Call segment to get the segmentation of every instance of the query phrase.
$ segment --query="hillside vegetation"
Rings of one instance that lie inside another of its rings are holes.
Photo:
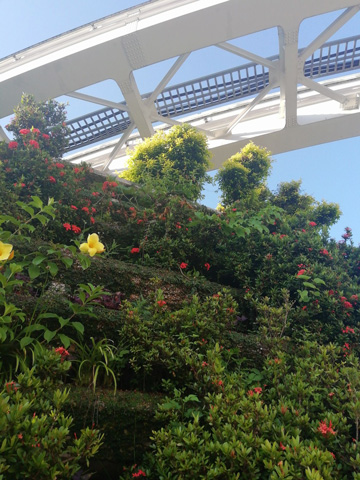
[[[251,143],[224,163],[217,176],[224,197],[216,212],[198,203],[211,161],[205,138],[189,125],[178,126],[145,141],[132,154],[129,168],[123,175],[130,185],[115,177],[105,178],[85,164],[72,165],[63,160],[67,131],[64,106],[53,101],[37,104],[31,95],[24,95],[8,127],[15,137],[9,144],[0,142],[0,480],[23,480],[97,479],[208,480],[261,479],[360,480],[359,430],[360,426],[359,319],[360,249],[353,244],[351,229],[347,227],[339,243],[329,237],[328,230],[341,216],[338,205],[319,201],[301,191],[301,181],[282,183],[274,193],[265,186],[272,162],[269,152]]]

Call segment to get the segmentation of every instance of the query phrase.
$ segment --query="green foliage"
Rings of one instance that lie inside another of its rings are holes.
[[[343,367],[340,352],[332,346],[320,347],[313,343],[306,344],[297,357],[282,354],[278,357],[269,358],[264,385],[255,384],[248,388],[246,375],[227,374],[224,370],[219,381],[219,373],[214,370],[216,364],[213,356],[207,368],[212,380],[212,389],[201,402],[199,396],[192,398],[195,409],[184,415],[189,401],[176,391],[173,398],[166,399],[159,408],[159,415],[167,421],[167,425],[153,434],[155,458],[149,459],[151,467],[150,478],[172,478],[177,479],[206,478],[250,478],[254,479],[303,478],[350,478],[358,469],[353,460],[358,447],[352,440],[353,427],[357,429],[353,414],[357,399],[355,393],[359,376],[356,365]],[[352,373],[346,374],[348,367]],[[217,357],[222,354],[218,350]]]
[[[91,345],[87,345],[83,343],[76,342],[76,362],[78,362],[78,377],[81,384],[93,388],[94,394],[95,392],[97,384],[102,380],[103,384],[108,376],[112,381],[114,386],[114,394],[116,393],[117,383],[113,369],[109,366],[114,362],[116,350],[116,347],[113,345],[105,338],[97,342],[91,337]]]
[[[28,140],[33,137],[33,139],[37,140],[48,153],[52,157],[58,158],[62,156],[67,145],[66,135],[69,131],[65,124],[66,116],[65,105],[52,100],[42,103],[36,102],[34,96],[29,94],[23,94],[20,104],[14,110],[15,116],[6,127],[9,131],[13,132],[15,136],[15,140],[19,142],[19,148],[26,148],[23,144],[24,138]],[[25,129],[31,130],[33,127],[41,131],[38,135],[32,133],[24,135],[20,133],[20,130]],[[49,139],[42,137],[43,134],[51,136]]]
[[[70,479],[97,452],[102,442],[102,437],[97,430],[87,428],[82,430],[80,436],[71,438],[70,433],[72,418],[63,413],[63,407],[69,395],[69,390],[59,389],[59,374],[64,375],[70,367],[70,362],[64,361],[60,355],[55,352],[37,348],[34,368],[24,370],[16,379],[6,382],[4,389],[0,393],[0,434],[2,441],[0,448],[0,478],[5,480],[26,479]]]
[[[299,181],[283,182],[279,185],[277,192],[272,198],[272,202],[277,206],[283,209],[288,215],[293,217],[293,224],[299,226],[305,220],[310,220],[321,226],[331,226],[340,218],[341,212],[339,206],[334,203],[328,203],[324,201],[320,202],[316,202],[314,198],[307,194],[302,194],[300,190],[302,181],[300,179]]]
[[[222,198],[225,205],[229,205],[240,200],[244,200],[250,196],[254,202],[259,197],[265,185],[265,182],[271,167],[270,153],[266,149],[258,147],[251,142],[239,152],[223,163],[225,164],[220,168],[216,177],[222,192]]]
[[[168,190],[179,189],[179,182],[183,185],[187,198],[194,199],[199,197],[204,182],[207,178],[206,171],[210,165],[205,136],[189,125],[185,124],[173,127],[166,134],[161,130],[151,138],[147,139],[135,149],[129,160],[128,170],[120,175],[131,181],[143,184],[152,179],[159,183],[162,179]]]
[[[9,411],[19,414],[4,435],[6,452],[12,451],[8,470],[2,473],[3,478],[27,478],[23,472],[10,474],[10,468],[21,468],[23,439],[15,436],[24,429],[19,411],[36,408],[31,424],[40,430],[36,443],[26,440],[26,461],[30,469],[40,465],[37,478],[71,478],[80,459],[71,449],[77,445],[86,458],[90,450],[70,442],[69,419],[55,408],[71,400],[79,426],[88,418],[105,428],[106,454],[118,460],[115,478],[147,477],[156,480],[163,478],[355,479],[360,477],[359,428],[360,413],[359,342],[360,249],[353,244],[351,229],[347,227],[340,243],[329,239],[327,228],[339,217],[339,206],[316,200],[300,190],[300,180],[281,184],[273,194],[264,186],[272,162],[267,151],[251,144],[227,162],[219,174],[225,205],[218,212],[195,203],[210,163],[204,137],[185,124],[148,140],[135,151],[128,174],[141,185],[125,186],[111,178],[105,180],[83,165],[75,166],[56,160],[66,128],[55,126],[65,112],[57,103],[38,104],[26,96],[9,128],[14,132],[17,145],[0,144],[0,258],[0,378],[4,379],[3,405],[6,425]],[[97,231],[106,251],[93,257],[79,253],[79,246]],[[142,404],[147,415],[141,415],[141,399],[133,406],[134,388],[152,392]],[[167,395],[153,418],[153,404],[165,391]],[[41,422],[57,431],[55,437],[42,430]],[[67,389],[58,391],[54,378],[66,382]],[[126,408],[118,409],[117,398],[126,396]],[[69,477],[57,464],[69,462]],[[30,397],[23,377],[38,395]],[[68,376],[68,358],[74,363]],[[51,425],[51,410],[58,413]],[[153,450],[148,436],[153,429]],[[112,423],[116,415],[128,417]],[[85,437],[92,442],[90,429]],[[58,440],[58,430],[66,433]],[[58,449],[51,442],[56,436]]]
[[[173,311],[169,310],[163,296],[163,292],[159,289],[155,294],[152,302],[141,300],[132,305],[125,302],[123,307],[125,312],[123,327],[119,332],[120,341],[126,342],[129,353],[129,363],[135,374],[133,382],[137,381],[138,385],[143,389],[148,384],[150,389],[159,389],[164,379],[169,380],[174,385],[178,387],[189,384],[197,374],[192,366],[191,359],[194,354],[204,355],[208,347],[214,340],[225,342],[227,325],[234,321],[236,305],[234,300],[228,292],[219,293],[202,301],[196,296],[183,303],[182,308]]]

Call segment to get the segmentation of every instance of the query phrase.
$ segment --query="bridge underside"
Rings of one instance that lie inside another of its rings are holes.
[[[81,152],[68,155],[70,161],[88,161],[101,170],[124,168],[127,148],[152,135],[157,128],[166,128],[186,121],[206,133],[213,156],[213,168],[218,168],[226,158],[237,152],[250,140],[269,148],[274,154],[359,135],[360,53],[360,36],[329,42],[330,38],[359,12],[360,4],[353,0],[318,0],[314,2],[272,0],[270,8],[267,0],[254,0],[250,3],[235,0],[157,0],[100,20],[15,54],[0,61],[0,118],[10,114],[24,91],[32,93],[40,100],[67,95],[84,101],[102,105],[102,109],[70,121],[69,152],[81,148]],[[250,62],[237,68],[171,86],[171,81],[192,52],[212,45]],[[278,30],[278,55],[266,58],[234,45],[233,39],[274,27]],[[141,96],[134,74],[138,69],[173,58],[173,64],[152,92]],[[338,10],[334,21],[304,48],[299,49],[299,28],[303,19]],[[125,101],[117,102],[78,92],[82,88],[113,78]]]

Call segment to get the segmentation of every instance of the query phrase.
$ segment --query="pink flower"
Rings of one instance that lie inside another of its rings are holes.
[[[64,164],[58,162],[55,164],[57,168],[61,169],[64,168]]]
[[[262,393],[262,388],[260,387],[255,387],[254,390],[254,392],[258,394]]]
[[[18,132],[22,135],[26,135],[30,133],[30,130],[28,129],[22,129]]]
[[[166,305],[166,301],[162,300],[158,300],[160,301],[157,301],[157,304],[161,307],[165,305]]]
[[[209,263],[205,263],[204,266],[208,272],[209,268],[210,270],[210,264]]]
[[[95,219],[92,217],[90,217],[90,220],[93,225],[95,223]]]
[[[72,204],[70,208],[74,210],[78,210],[79,209],[75,206],[73,205]]]
[[[33,128],[31,129],[32,133],[36,133],[37,135],[40,134],[40,130],[36,128]]]
[[[186,269],[188,265],[187,263],[183,262],[182,262],[179,267],[181,268],[179,269]]]
[[[329,252],[325,249],[321,249],[319,253],[325,255],[329,255]]]
[[[98,192],[92,192],[92,195],[94,196],[98,196],[101,194]]]
[[[317,225],[314,221],[310,221],[312,222],[309,222],[309,226],[317,226]]]
[[[52,183],[56,183],[56,179],[52,176],[49,177],[49,182]]]
[[[306,271],[305,269],[301,269],[297,274],[297,276],[299,276],[303,275]]]
[[[18,143],[15,141],[11,141],[10,143],[9,141],[8,148],[12,150],[16,150],[18,147]]]
[[[50,136],[49,135],[44,133],[43,135],[42,133],[42,137],[46,140],[50,138]]]
[[[133,247],[131,250],[131,254],[139,253],[140,251],[141,250],[137,247]]]

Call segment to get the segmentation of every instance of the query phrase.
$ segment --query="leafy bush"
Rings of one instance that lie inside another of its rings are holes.
[[[63,407],[69,395],[69,389],[58,389],[59,378],[63,377],[71,366],[70,362],[64,360],[64,355],[38,347],[36,351],[34,368],[30,369],[26,368],[16,379],[7,381],[4,388],[0,394],[0,435],[3,440],[0,449],[0,478],[5,480],[24,479],[54,480],[59,479],[67,480],[80,470],[98,450],[102,442],[102,437],[96,429],[84,428],[78,438],[75,432],[72,439],[71,430],[72,418],[63,414]]]
[[[145,183],[155,178],[157,182],[164,180],[168,190],[177,189],[179,185],[183,183],[183,191],[189,199],[197,199],[201,192],[204,181],[207,179],[206,172],[210,165],[209,159],[210,155],[206,143],[206,137],[189,124],[172,127],[168,134],[160,131],[151,138],[146,140],[135,148],[134,152],[130,157],[127,171],[121,174],[122,177],[137,183]]]

